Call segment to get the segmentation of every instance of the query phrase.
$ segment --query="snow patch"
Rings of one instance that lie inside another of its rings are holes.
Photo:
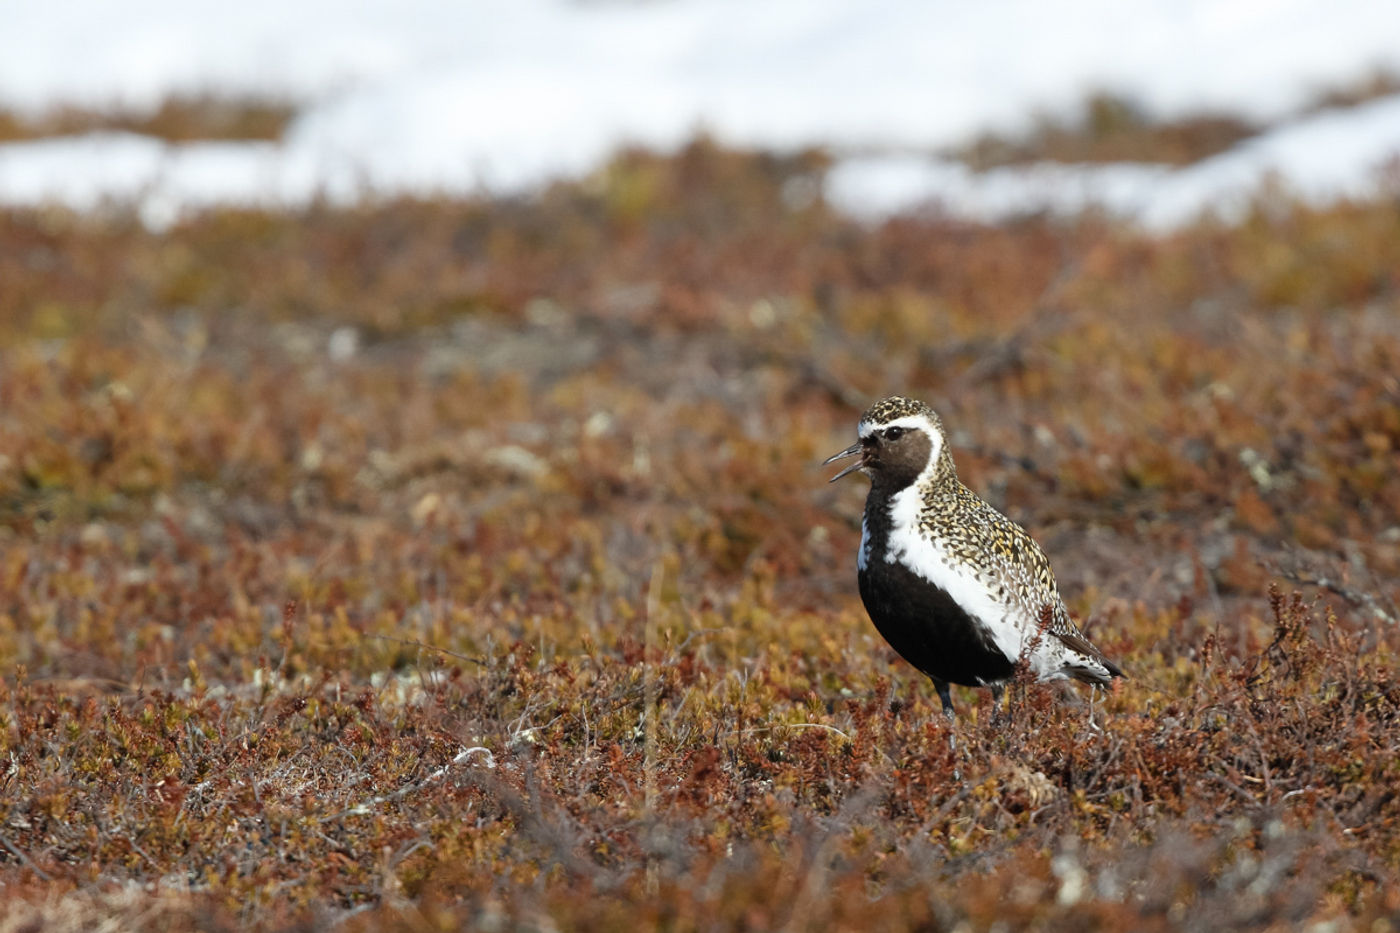
[[[1073,212],[1092,205],[1162,228],[1243,202],[1271,175],[1306,198],[1362,197],[1376,190],[1375,168],[1400,149],[1396,99],[1300,120],[1192,167],[1037,165],[982,173],[927,157],[988,130],[1015,133],[1038,113],[1069,114],[1096,88],[1129,94],[1161,118],[1207,109],[1268,121],[1295,110],[1321,86],[1356,79],[1369,68],[1400,70],[1400,5],[1360,0],[1149,0],[1131,5],[1101,0],[1010,0],[990,5],[931,0],[668,0],[643,3],[566,0],[366,0],[362,3],[181,0],[12,4],[0,35],[0,104],[31,114],[58,104],[149,108],[175,94],[261,95],[305,105],[281,142],[171,144],[119,134],[0,145],[0,204],[59,203],[86,211],[107,201],[136,203],[153,226],[213,204],[300,205],[320,196],[343,203],[374,196],[518,192],[589,171],[625,144],[671,149],[702,130],[727,144],[777,149],[824,145],[838,157],[826,193],[833,203],[862,216],[881,217],[932,202],[958,215],[991,220],[1038,211]]]

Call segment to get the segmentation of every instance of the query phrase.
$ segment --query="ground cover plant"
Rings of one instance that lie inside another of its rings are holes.
[[[0,230],[0,929],[389,929],[1392,929],[1400,919],[1400,659],[1395,582],[1400,566],[1400,213],[1393,199],[1310,210],[1270,194],[1248,218],[1151,238],[1098,217],[980,227],[927,215],[864,228],[826,210],[817,194],[825,158],[727,152],[701,140],[672,158],[628,152],[591,178],[514,201],[393,202],[283,214],[221,209],[154,234],[121,212],[6,211]],[[1131,678],[1088,715],[1084,694],[1024,685],[998,713],[984,691],[961,691],[951,727],[928,686],[884,646],[859,607],[853,569],[863,485],[828,486],[820,460],[849,444],[859,410],[892,391],[924,397],[944,415],[964,481],[1035,533],[1052,558],[1072,612]]]
[[[1228,112],[1191,112],[1175,115],[1156,114],[1131,97],[1103,90],[1090,93],[1073,114],[1043,112],[1036,115],[1030,128],[1014,133],[987,131],[949,153],[977,171],[1042,162],[1095,163],[1119,162],[1188,165],[1227,151],[1244,140],[1307,115],[1361,105],[1396,93],[1400,88],[1400,77],[1385,69],[1373,69],[1348,82],[1317,89],[1291,114],[1280,114],[1265,122]]]

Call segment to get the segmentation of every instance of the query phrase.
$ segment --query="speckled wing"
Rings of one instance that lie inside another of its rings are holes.
[[[994,591],[1014,607],[1013,612],[1023,623],[1025,643],[1029,644],[1038,630],[1046,607],[1050,606],[1051,620],[1042,643],[1031,662],[1034,669],[1058,660],[1061,674],[1094,683],[1106,683],[1115,675],[1121,676],[1121,671],[1090,643],[1075,626],[1064,604],[1047,557],[1032,537],[1020,526],[980,499],[975,500],[980,522],[988,532],[987,560],[984,570]],[[1041,676],[1054,675],[1056,670],[1037,670]]]

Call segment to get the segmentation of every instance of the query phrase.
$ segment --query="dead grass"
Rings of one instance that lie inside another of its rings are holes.
[[[120,107],[57,106],[36,114],[0,109],[0,143],[100,132],[128,132],[151,136],[176,143],[204,140],[279,140],[296,114],[296,107],[286,101],[201,95],[169,97],[152,110]]]
[[[1091,95],[1084,103],[1079,114],[1069,119],[1048,115],[1041,115],[1030,130],[1014,136],[987,132],[952,153],[977,171],[1043,161],[1074,163],[1131,162],[1188,165],[1225,151],[1262,130],[1248,120],[1224,113],[1202,113],[1169,120],[1154,119],[1129,98],[1102,92]]]
[[[1348,82],[1342,82],[1318,91],[1310,108],[1314,110],[1357,106],[1384,97],[1400,93],[1400,75],[1390,68],[1377,67]]]
[[[1203,111],[1165,120],[1151,115],[1138,102],[1122,95],[1101,91],[1089,94],[1075,115],[1041,114],[1028,130],[1015,134],[986,132],[951,153],[977,171],[1038,162],[1089,163],[1128,162],[1188,165],[1229,150],[1242,141],[1271,128],[1232,113]],[[1353,107],[1400,92],[1400,76],[1384,69],[1374,69],[1346,82],[1317,89],[1293,118],[1326,110]]]
[[[632,152],[589,180],[516,202],[403,203],[293,215],[216,211],[158,236],[119,219],[8,211],[0,222],[0,929],[209,928],[932,929],[1378,929],[1400,916],[1396,587],[1400,564],[1399,218],[1390,203],[1310,210],[1272,202],[1235,228],[1206,225],[1154,240],[1092,220],[985,228],[925,218],[861,229],[805,197],[825,162],[726,152],[701,141],[673,159]],[[846,444],[861,405],[892,390],[921,395],[943,411],[964,479],[1037,533],[1094,640],[1130,672],[1088,730],[1084,696],[1030,686],[997,719],[984,693],[962,692],[955,749],[931,691],[879,641],[855,597],[853,564],[862,488],[827,486],[818,461]]]

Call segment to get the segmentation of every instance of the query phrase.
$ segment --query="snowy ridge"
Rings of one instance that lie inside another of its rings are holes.
[[[1394,169],[1400,158],[1400,98],[1399,94],[1340,112],[1324,112],[1248,139],[1230,151],[1185,167],[1123,163],[1103,165],[1042,164],[974,172],[957,162],[904,155],[853,158],[842,161],[827,178],[827,197],[841,210],[870,219],[930,206],[956,216],[988,221],[1035,213],[1070,214],[1094,207],[1154,229],[1171,229],[1207,213],[1234,220],[1258,192],[1271,183],[1293,196],[1312,203],[1374,196],[1388,182],[1393,191],[1399,178]]]
[[[63,203],[85,210],[107,200],[138,204],[151,224],[166,223],[185,210],[218,203],[301,204],[319,196],[350,202],[367,194],[513,192],[588,172],[622,144],[671,149],[703,129],[727,144],[780,149],[825,145],[839,157],[827,193],[836,204],[870,217],[934,202],[954,214],[990,219],[1036,211],[1075,211],[1092,204],[1160,228],[1240,200],[1271,175],[1307,199],[1365,196],[1376,190],[1376,168],[1400,150],[1400,97],[1285,124],[1209,161],[1175,171],[1156,166],[1035,166],[977,174],[927,156],[989,129],[1013,133],[1038,111],[1068,113],[1094,88],[1126,93],[1160,117],[1210,108],[1265,121],[1293,112],[1323,85],[1353,81],[1372,68],[1400,69],[1400,5],[1360,0],[1183,0],[957,3],[952,0],[574,0],[368,1],[348,6],[319,0],[243,3],[73,0],[60,4],[8,4],[0,37],[0,105],[30,113],[61,103],[152,107],[169,94],[254,94],[292,99],[304,105],[286,138],[277,143],[205,143],[175,146],[122,134],[0,145],[0,204]]]

